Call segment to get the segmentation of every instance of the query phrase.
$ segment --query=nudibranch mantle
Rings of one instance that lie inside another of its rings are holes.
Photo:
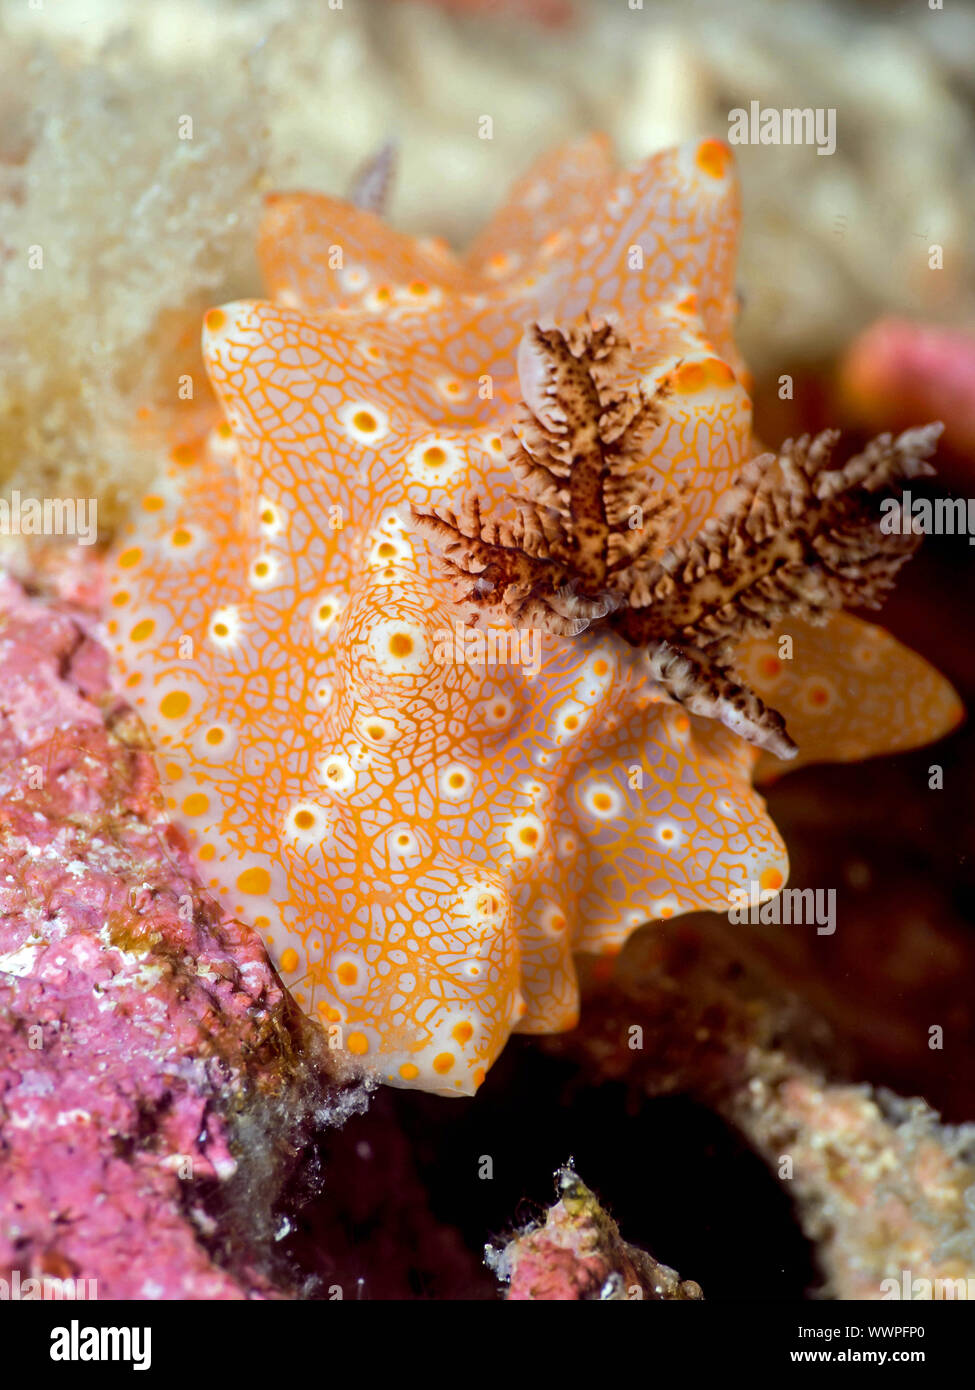
[[[172,813],[192,839],[205,878],[232,910],[258,926],[295,998],[363,1065],[388,1082],[451,1094],[472,1094],[512,1033],[570,1029],[579,1011],[573,952],[615,952],[641,923],[699,909],[726,909],[739,887],[780,888],[789,873],[785,848],[751,782],[757,752],[721,726],[689,716],[648,679],[645,657],[609,636],[466,631],[409,508],[442,504],[467,489],[501,500],[512,485],[501,439],[522,396],[516,366],[523,325],[599,313],[624,325],[646,387],[668,380],[668,414],[644,466],[683,486],[688,527],[708,516],[751,448],[751,406],[732,335],[738,196],[729,151],[717,141],[661,152],[630,171],[616,172],[604,141],[592,138],[548,157],[527,177],[463,261],[438,243],[415,243],[344,202],[303,194],[270,200],[261,249],[271,300],[230,304],[207,315],[204,354],[226,418],[196,445],[175,448],[166,476],[113,558],[112,633],[121,684],[154,737]],[[927,665],[876,628],[840,614],[826,629],[791,625],[796,661],[779,662],[774,643],[754,643],[740,654],[753,682],[787,713],[803,757],[857,757],[933,737],[958,718],[954,693]]]

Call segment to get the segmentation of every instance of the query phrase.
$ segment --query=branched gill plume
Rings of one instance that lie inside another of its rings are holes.
[[[652,436],[665,419],[666,387],[648,395],[638,382],[626,337],[614,325],[586,321],[564,328],[527,327],[517,361],[524,403],[504,445],[519,489],[513,516],[485,515],[478,495],[469,493],[453,507],[414,512],[414,518],[440,553],[445,571],[460,582],[458,597],[469,606],[471,622],[490,610],[511,624],[574,636],[586,628],[609,627],[632,646],[648,649],[653,680],[691,713],[719,720],[746,740],[785,759],[797,753],[780,714],[770,708],[734,673],[735,646],[793,616],[820,623],[843,606],[878,608],[921,539],[917,534],[883,534],[879,525],[881,499],[901,496],[905,482],[933,473],[928,462],[942,428],[937,424],[876,438],[842,467],[831,466],[837,430],[785,441],[778,453],[764,453],[745,464],[714,515],[693,535],[674,540],[681,509],[681,489],[664,489],[652,467]]]

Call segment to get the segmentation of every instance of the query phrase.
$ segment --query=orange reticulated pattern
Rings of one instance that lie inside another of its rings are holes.
[[[391,231],[372,215],[330,198],[299,195],[271,199],[260,248],[272,301],[228,304],[206,316],[205,357],[226,417],[196,448],[182,446],[114,559],[111,624],[121,683],[155,737],[173,816],[186,827],[210,885],[261,929],[294,996],[350,1054],[389,1082],[455,1094],[475,1091],[512,1030],[547,1033],[573,1026],[579,1006],[573,952],[613,952],[645,920],[728,905],[733,891],[752,882],[774,891],[788,874],[785,850],[751,782],[756,753],[722,727],[690,718],[648,680],[645,657],[608,635],[567,639],[495,630],[473,645],[410,519],[410,507],[444,503],[469,488],[500,501],[512,486],[500,439],[520,399],[514,361],[524,324],[608,313],[622,324],[647,387],[668,378],[668,414],[643,466],[686,487],[686,527],[701,524],[750,448],[750,404],[731,337],[738,202],[730,154],[715,142],[658,154],[627,173],[613,170],[604,141],[592,139],[548,157],[525,179],[464,260]],[[881,718],[876,676],[896,669],[902,650],[879,630],[843,618],[839,677],[820,629],[804,666],[801,639],[786,676],[773,665],[775,642],[748,649],[757,684],[783,684],[801,715],[802,756],[857,756],[937,733],[958,714],[950,690],[916,657],[911,698],[895,687]],[[855,705],[856,737],[841,733]]]

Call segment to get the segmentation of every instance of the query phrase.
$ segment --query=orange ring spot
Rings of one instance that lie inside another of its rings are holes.
[[[723,359],[713,356],[703,360],[701,364],[705,377],[709,384],[719,387],[725,387],[735,383],[736,379],[733,370]]]
[[[724,143],[716,139],[710,139],[703,142],[696,151],[695,162],[698,168],[708,176],[717,179],[722,179],[727,174],[732,158],[730,151]]]
[[[675,389],[683,393],[693,393],[703,389],[706,384],[706,378],[704,370],[701,364],[694,362],[685,362],[672,373],[672,381]]]

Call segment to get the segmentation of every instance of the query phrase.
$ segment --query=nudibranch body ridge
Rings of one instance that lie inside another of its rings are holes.
[[[294,997],[356,1058],[387,1081],[456,1095],[474,1092],[511,1033],[571,1028],[579,1010],[573,952],[615,951],[642,922],[704,908],[724,909],[739,887],[780,888],[788,873],[785,849],[750,781],[757,752],[720,726],[690,717],[648,680],[645,657],[607,636],[465,631],[432,556],[411,524],[410,506],[440,505],[468,489],[500,500],[511,487],[502,439],[521,397],[516,351],[525,325],[598,313],[624,324],[645,386],[668,382],[668,414],[643,465],[684,488],[688,526],[709,515],[750,448],[751,411],[732,337],[737,196],[729,152],[716,141],[660,153],[624,174],[614,172],[604,141],[588,140],[542,162],[463,261],[437,243],[413,243],[349,204],[303,194],[270,201],[261,251],[272,300],[231,303],[207,315],[204,352],[226,419],[196,446],[176,449],[165,479],[115,557],[112,629],[122,683],[156,741],[173,814],[188,831],[212,888],[261,930]],[[829,687],[834,720],[902,650],[877,629],[842,618],[873,664]],[[955,714],[944,683],[911,654],[921,692],[908,738],[939,732]],[[868,725],[849,757],[884,748],[888,734]],[[809,708],[803,749],[816,757],[816,707]],[[764,648],[755,648],[756,681],[775,679]]]

